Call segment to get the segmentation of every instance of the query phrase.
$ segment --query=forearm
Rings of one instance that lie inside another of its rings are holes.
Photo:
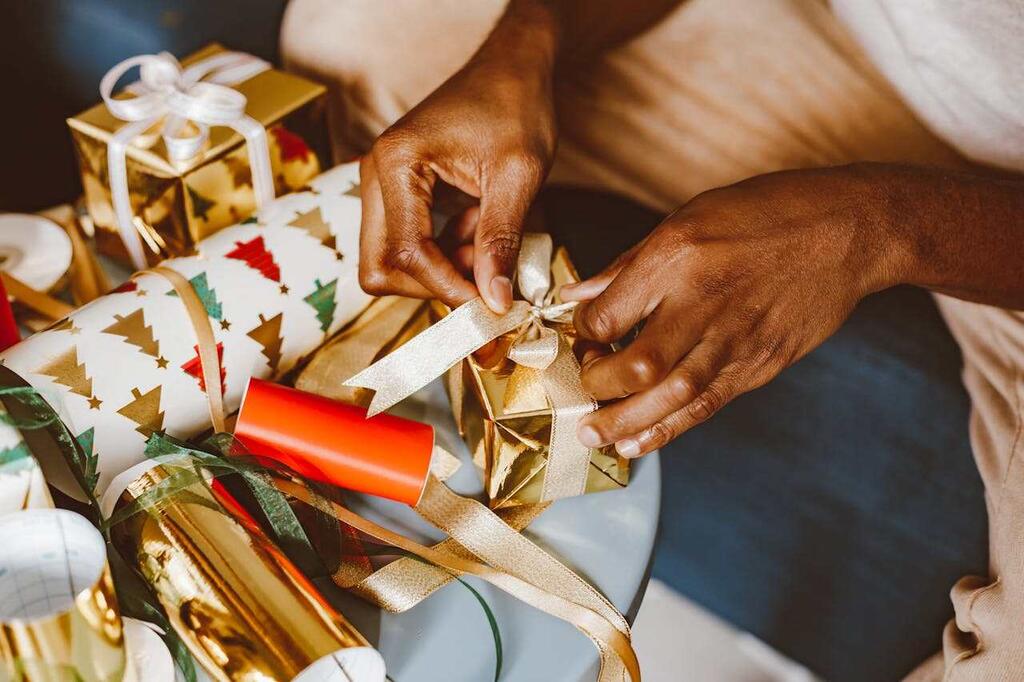
[[[879,248],[888,251],[882,259],[891,284],[912,284],[964,299],[1007,308],[1024,309],[1024,177],[873,164],[853,168],[855,173],[877,184],[884,227]]]

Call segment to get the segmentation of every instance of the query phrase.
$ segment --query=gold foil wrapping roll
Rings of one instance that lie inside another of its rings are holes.
[[[213,679],[226,682],[289,681],[318,661],[340,651],[369,645],[359,632],[327,604],[308,581],[243,511],[229,512],[206,486],[198,483],[145,511],[139,512],[112,530],[112,540],[127,561],[136,565],[154,589],[173,626],[191,652]],[[162,466],[154,466],[127,485],[118,504],[130,503],[169,475]],[[364,653],[380,656],[368,648]]]
[[[121,682],[127,669],[121,619],[106,559],[105,544],[101,535],[86,519],[70,511],[53,509],[36,509],[10,513],[0,519],[0,632],[0,682]]]

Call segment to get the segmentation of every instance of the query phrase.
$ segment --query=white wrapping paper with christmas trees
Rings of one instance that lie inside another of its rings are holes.
[[[163,262],[189,280],[205,306],[216,337],[225,407],[229,412],[237,409],[249,377],[274,378],[283,375],[365,307],[370,298],[358,287],[357,274],[360,207],[357,163],[334,167],[311,182],[311,190],[281,197],[244,223],[225,229],[197,244],[196,254]],[[194,333],[185,309],[169,282],[157,274],[142,274],[1,354],[0,361],[40,391],[98,465],[97,493],[101,493],[114,476],[142,460],[145,441],[155,430],[188,439],[210,427],[208,404]],[[42,461],[48,480],[66,493],[80,496],[61,463]]]

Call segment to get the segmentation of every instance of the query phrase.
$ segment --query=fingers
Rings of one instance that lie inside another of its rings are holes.
[[[732,378],[721,373],[693,400],[680,409],[664,417],[639,433],[616,442],[616,449],[623,456],[632,458],[641,456],[662,447],[683,433],[711,417],[740,392]]]
[[[428,166],[401,150],[384,135],[375,147],[371,157],[362,164],[362,174],[372,179],[372,184],[379,187],[383,216],[383,228],[378,216],[372,214],[379,208],[370,209],[370,217],[378,222],[369,224],[365,242],[367,252],[361,260],[361,283],[369,293],[392,293],[409,288],[409,277],[430,295],[454,307],[476,296],[476,290],[443,254],[434,240],[430,211],[435,174]]]
[[[598,296],[577,306],[574,315],[574,324],[578,332],[583,338],[606,343],[611,343],[623,337],[641,320],[647,317],[661,303],[661,292],[654,285],[654,279],[648,275],[641,262],[641,257],[637,255],[624,265]]]
[[[597,400],[610,400],[649,389],[659,384],[679,361],[684,356],[697,344],[703,332],[699,318],[681,315],[677,306],[668,309],[661,307],[650,316],[638,337],[622,350],[591,362],[581,374],[583,388]]]
[[[385,268],[382,264],[386,262],[386,230],[383,201],[375,165],[371,156],[367,155],[360,162],[360,180],[362,207],[360,242],[359,281],[362,289],[372,295],[396,294],[417,298],[428,298],[432,295],[428,290],[407,274]]]
[[[543,175],[543,169],[524,162],[508,166],[487,183],[483,190],[474,243],[473,265],[475,280],[481,296],[493,311],[504,314],[510,308],[513,300],[512,279],[520,249],[523,227],[529,207],[540,185]]]
[[[598,274],[588,279],[575,283],[563,285],[560,290],[559,295],[562,301],[586,301],[591,300],[601,294],[625,266],[631,262],[641,246],[641,242],[617,257],[611,264]]]
[[[704,392],[719,372],[723,352],[720,345],[704,340],[690,352],[663,380],[653,387],[599,409],[582,420],[578,434],[582,443],[591,447],[599,447],[615,443],[624,443],[690,404]]]

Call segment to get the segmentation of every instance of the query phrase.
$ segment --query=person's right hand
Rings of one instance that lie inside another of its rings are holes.
[[[502,314],[512,305],[512,275],[517,261],[524,218],[550,167],[556,143],[556,126],[551,90],[551,58],[525,41],[518,46],[509,46],[500,60],[489,57],[484,47],[469,63],[379,137],[361,164],[362,223],[360,246],[360,284],[365,291],[374,295],[397,294],[422,298],[436,298],[453,307],[480,295],[491,309]],[[430,212],[438,179],[479,200],[479,207],[470,208],[453,222],[451,261],[434,240]],[[460,270],[473,272],[476,287],[463,277]]]

